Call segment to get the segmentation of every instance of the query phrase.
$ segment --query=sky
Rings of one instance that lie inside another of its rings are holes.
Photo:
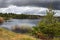
[[[55,9],[59,9],[60,11],[60,0],[0,0],[0,8],[4,8],[10,6],[10,5],[23,6],[32,6],[45,7],[49,7],[50,4],[52,4],[54,8]]]
[[[60,0],[0,0],[0,12],[5,13],[12,13],[21,14],[22,13],[29,14],[27,13],[37,15],[41,15],[45,13],[46,13],[47,8],[50,6],[51,3],[53,7],[53,9],[57,9],[55,11],[57,16],[60,16]]]

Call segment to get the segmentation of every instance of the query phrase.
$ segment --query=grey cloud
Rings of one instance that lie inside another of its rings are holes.
[[[53,3],[53,5],[56,9],[60,9],[59,6],[60,8],[60,0],[0,0],[0,7],[6,7],[10,5],[23,6],[29,5],[32,6],[39,6],[44,7],[48,7],[50,3]]]
[[[0,7],[6,7],[10,4],[6,2],[8,0],[0,0]]]

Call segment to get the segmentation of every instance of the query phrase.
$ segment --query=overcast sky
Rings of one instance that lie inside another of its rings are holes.
[[[26,6],[26,5],[30,6],[34,6],[43,7],[48,7],[51,2],[52,4],[53,5],[55,9],[60,9],[60,0],[0,0],[0,8],[4,7],[8,7],[10,5],[22,6]]]

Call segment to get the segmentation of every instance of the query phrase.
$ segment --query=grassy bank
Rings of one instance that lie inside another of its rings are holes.
[[[33,37],[28,35],[15,33],[8,30],[4,28],[0,28],[0,40],[37,40],[37,39]]]

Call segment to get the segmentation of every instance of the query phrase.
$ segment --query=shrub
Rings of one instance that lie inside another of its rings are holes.
[[[42,35],[43,36],[47,36],[47,40],[52,40],[55,36],[59,35],[60,37],[60,28],[59,30],[60,26],[60,22],[54,17],[54,12],[51,11],[53,10],[49,10],[49,12],[47,12],[47,14],[44,19],[41,20],[37,26],[32,29],[35,31],[33,31],[36,36],[38,36],[38,38],[42,37],[41,36],[41,33],[45,35]],[[39,34],[40,35],[38,35],[38,34]]]
[[[15,26],[11,29],[15,32],[20,33],[27,33],[31,31],[32,31],[32,27],[28,26],[29,25],[25,26],[27,25],[23,25],[21,26]]]

